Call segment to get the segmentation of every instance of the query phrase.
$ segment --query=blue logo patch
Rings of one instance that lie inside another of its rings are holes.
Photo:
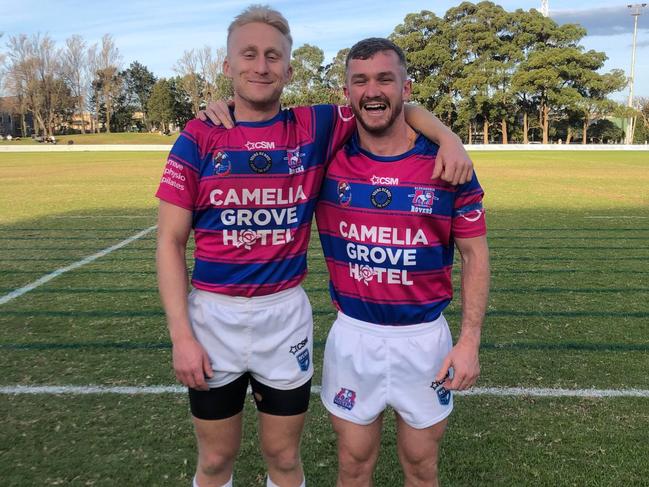
[[[289,352],[295,356],[301,370],[305,372],[308,371],[310,363],[310,357],[309,350],[307,347],[308,341],[308,337],[303,340],[297,344],[291,346]]]
[[[452,397],[452,392],[444,387],[442,385],[449,376],[448,371],[445,377],[439,381],[433,381],[430,386],[436,393],[439,401],[442,406],[446,406],[449,404]]]
[[[344,409],[350,410],[354,408],[355,403],[356,395],[355,391],[344,388],[341,388],[339,392],[335,396],[333,402],[338,406]]]
[[[340,181],[338,184],[337,189],[339,204],[342,206],[348,206],[350,205],[352,197],[350,184],[345,181]]]
[[[305,349],[296,356],[299,365],[301,370],[305,372],[308,371],[310,363],[310,357],[309,350]]]

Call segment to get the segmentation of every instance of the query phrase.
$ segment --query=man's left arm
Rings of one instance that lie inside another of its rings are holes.
[[[404,107],[405,118],[409,125],[440,146],[436,158],[436,162],[431,179],[441,179],[454,185],[462,184],[470,181],[473,174],[473,164],[460,139],[454,132],[447,127],[434,115],[420,106],[406,103]]]
[[[488,245],[485,235],[477,237],[469,238],[455,238],[455,243],[461,255],[462,264],[461,285],[462,315],[461,332],[456,344],[446,358],[435,380],[444,382],[443,386],[450,390],[465,390],[474,385],[480,373],[479,358],[479,353],[481,330],[487,306],[490,278]],[[453,367],[453,377],[443,381],[450,367]]]

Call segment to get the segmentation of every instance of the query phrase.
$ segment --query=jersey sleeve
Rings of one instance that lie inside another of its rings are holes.
[[[326,162],[330,161],[332,157],[347,141],[353,133],[356,127],[355,118],[350,107],[346,106],[330,105],[315,105],[310,108],[312,109],[315,123],[315,129],[317,138],[326,137],[325,154]]]
[[[486,234],[486,230],[485,211],[483,205],[483,200],[484,192],[474,172],[472,180],[458,187],[454,202],[452,222],[452,233],[453,237],[462,238],[469,238],[481,236]]]
[[[197,126],[200,122],[193,120],[188,123],[175,142],[169,154],[156,195],[159,199],[191,211],[195,209],[198,192],[198,184],[201,160],[199,147]]]

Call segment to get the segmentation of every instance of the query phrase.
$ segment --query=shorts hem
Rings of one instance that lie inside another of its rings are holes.
[[[335,409],[325,400],[321,393],[320,397],[321,401],[330,414],[339,418],[361,426],[366,426],[371,424],[379,417],[380,413],[370,420],[366,422],[352,416],[345,413],[339,409]]]
[[[454,408],[452,407],[433,419],[423,423],[414,424],[408,421],[400,414],[398,410],[394,409],[397,413],[406,424],[414,429],[418,429],[419,430],[428,428],[437,424],[447,418],[452,412]]]
[[[214,389],[223,387],[228,385],[237,380],[247,372],[245,371],[243,372],[242,372],[231,380],[229,380],[226,382],[222,382],[218,381],[215,383],[210,382],[210,380],[207,380],[206,382],[210,389]]]
[[[313,369],[311,372],[307,374],[303,380],[294,383],[287,386],[280,386],[270,381],[264,380],[255,374],[250,372],[251,377],[253,377],[257,381],[262,384],[268,387],[279,390],[286,391],[296,389],[303,385],[307,382],[312,379],[313,375]]]

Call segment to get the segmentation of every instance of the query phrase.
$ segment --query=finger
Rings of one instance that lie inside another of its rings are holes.
[[[456,165],[453,176],[453,180],[452,184],[455,186],[457,186],[460,182],[462,175],[462,170],[458,167]]]
[[[441,175],[443,170],[444,162],[442,157],[438,155],[438,156],[435,161],[435,165],[433,169],[433,173],[432,174],[431,179],[439,179]]]
[[[232,119],[230,109],[228,103],[222,100],[220,100],[216,103],[216,107],[219,118],[222,122],[225,128],[230,128],[234,127],[234,122]]]
[[[204,375],[208,377],[208,378],[212,378],[213,376],[213,371],[210,360],[208,355],[204,351],[203,356],[203,367]]]
[[[205,114],[214,125],[218,126],[222,125],[221,119],[220,119],[218,114],[214,109],[214,108],[211,104],[205,109]]]
[[[435,377],[435,382],[440,382],[444,380],[449,372],[449,369],[451,365],[452,361],[450,356],[447,356],[444,360],[440,369]]]
[[[463,170],[460,178],[459,184],[464,184],[470,182],[471,178],[469,174],[469,168],[467,168]]]
[[[202,121],[206,121],[207,119],[207,117],[204,110],[200,110],[197,114],[197,118],[201,120]]]
[[[208,386],[205,380],[205,377],[202,369],[198,370],[197,370],[193,373],[192,378],[195,384],[195,388],[199,390],[208,390]]]

